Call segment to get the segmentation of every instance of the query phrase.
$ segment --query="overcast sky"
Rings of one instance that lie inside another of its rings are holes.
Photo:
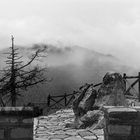
[[[0,0],[0,48],[6,47],[10,45],[10,36],[12,33],[15,37],[15,43],[21,45],[26,45],[39,42],[47,43],[54,42],[61,42],[62,44],[75,45],[80,45],[84,47],[93,48],[93,49],[107,54],[109,53],[114,55],[118,57],[128,63],[129,62],[135,66],[140,63],[140,0]]]

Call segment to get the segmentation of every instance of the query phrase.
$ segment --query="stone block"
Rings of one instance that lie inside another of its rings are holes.
[[[0,139],[4,139],[4,129],[0,129]]]
[[[15,118],[9,118],[9,123],[17,123],[18,121],[18,119],[14,117]]]
[[[135,122],[137,121],[135,120],[139,120],[138,117],[138,112],[137,110],[133,108],[121,107],[106,106],[104,107],[103,108],[103,112],[104,110],[106,120],[109,120],[109,123],[114,124],[123,124],[121,123],[126,124],[131,124],[129,123],[133,124]]]
[[[111,134],[112,135],[113,134],[118,135],[122,135],[127,136],[131,134],[131,126],[123,125],[110,125],[112,124],[108,125],[107,129],[109,130],[107,131],[109,135]]]
[[[133,132],[135,136],[140,136],[140,126],[133,126]]]
[[[18,122],[18,118],[17,120],[18,116],[17,118],[13,117],[15,118],[11,117],[0,117],[0,124],[3,123],[17,123]]]
[[[28,129],[30,128],[26,129],[28,128],[14,128],[16,129],[11,129],[11,136],[9,137],[14,138],[33,138],[33,129],[32,128]]]
[[[31,118],[26,118],[28,119],[23,119],[23,121],[22,122],[26,124],[33,124],[33,119]]]

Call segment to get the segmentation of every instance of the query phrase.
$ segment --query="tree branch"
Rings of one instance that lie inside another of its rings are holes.
[[[24,88],[25,89],[31,86],[35,85],[39,83],[45,82],[46,80],[47,79],[44,79],[37,81],[33,83],[28,83],[28,85],[22,85],[16,86],[16,88],[20,88],[20,89]]]
[[[41,51],[37,50],[35,54],[30,61],[26,64],[17,69],[17,71],[24,68],[32,63],[38,55],[38,53]]]

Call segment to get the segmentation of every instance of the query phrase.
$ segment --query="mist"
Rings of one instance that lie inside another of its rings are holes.
[[[55,0],[51,1],[41,0],[25,0],[21,1],[17,0],[11,0],[13,1],[6,0],[4,1],[0,0],[0,31],[1,29],[0,38],[0,49],[11,46],[10,37],[12,33],[15,37],[15,43],[18,45],[29,46],[35,43],[47,43],[59,46],[77,45],[86,48],[100,52],[106,54],[111,54],[115,56],[123,62],[124,64],[132,66],[135,68],[140,68],[140,62],[139,64],[140,54],[139,56],[140,48],[140,25],[140,2],[137,0],[130,1],[130,0],[91,0]]]

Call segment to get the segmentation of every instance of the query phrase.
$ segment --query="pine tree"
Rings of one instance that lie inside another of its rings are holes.
[[[36,59],[43,56],[41,55],[45,48],[44,46],[44,49],[38,49],[32,56],[29,61],[25,63],[25,62],[22,61],[22,56],[19,55],[18,48],[15,48],[14,43],[14,38],[12,35],[11,39],[12,41],[12,45],[10,48],[10,52],[5,54],[8,54],[7,60],[6,61],[7,67],[5,67],[2,71],[1,69],[0,87],[0,102],[1,106],[6,106],[10,101],[11,106],[16,106],[17,101],[20,96],[22,96],[21,94],[21,90],[26,90],[30,87],[31,87],[40,83],[43,83],[47,81],[47,79],[44,75],[44,73],[46,70],[46,68],[42,68],[38,66],[38,65],[31,68],[29,68],[34,61],[36,61]]]

